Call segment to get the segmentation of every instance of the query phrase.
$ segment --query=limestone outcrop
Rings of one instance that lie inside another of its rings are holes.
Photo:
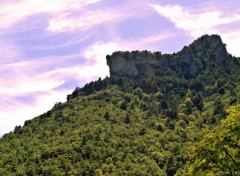
[[[220,35],[204,35],[193,42],[193,43],[186,47],[186,46],[180,51],[176,53],[172,54],[161,54],[161,52],[156,52],[152,53],[148,51],[141,51],[123,52],[119,51],[107,56],[107,64],[110,69],[110,76],[117,75],[131,75],[135,76],[146,75],[162,75],[168,71],[171,70],[187,78],[195,75],[202,71],[212,64],[220,65],[224,64],[227,58],[228,54],[224,43],[223,44]]]

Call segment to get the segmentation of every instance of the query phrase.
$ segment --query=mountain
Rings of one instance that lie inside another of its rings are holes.
[[[179,76],[183,76],[189,78],[194,76],[202,72],[211,64],[217,64],[223,66],[227,58],[228,58],[227,53],[225,46],[222,42],[220,36],[216,35],[209,36],[205,35],[192,43],[190,46],[182,48],[183,50],[173,55],[165,54],[162,55],[161,52],[157,52],[153,53],[146,51],[141,52],[137,51],[129,52],[114,52],[111,56],[107,55],[107,63],[110,68],[110,75],[133,75],[137,76],[142,75],[156,74],[161,76],[170,69],[175,71]]]
[[[110,69],[110,77],[91,82],[80,88],[76,88],[73,93],[67,96],[67,101],[63,103],[56,103],[52,109],[33,119],[26,121],[23,127],[17,126],[14,131],[4,135],[0,142],[0,175],[166,175],[170,176],[177,175],[211,175],[240,172],[239,141],[240,123],[239,119],[240,83],[240,59],[227,53],[226,46],[218,35],[204,35],[175,54],[162,54],[158,52],[152,53],[148,51],[114,52],[111,56],[107,56],[107,63]]]

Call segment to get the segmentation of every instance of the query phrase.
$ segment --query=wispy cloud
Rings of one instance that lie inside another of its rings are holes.
[[[70,12],[58,14],[54,17],[50,19],[49,24],[47,28],[48,31],[57,32],[73,31],[77,29],[81,31],[84,30],[90,29],[98,25],[102,24],[111,23],[111,24],[119,22],[123,20],[132,18],[132,17],[144,15],[140,13],[142,9],[142,5],[139,5],[139,9],[135,9],[136,5],[135,3],[128,3],[130,4],[126,4],[109,8],[104,8],[100,10],[98,9],[94,9],[75,12],[74,13]]]
[[[1,101],[0,105],[3,106],[0,111],[0,136],[5,133],[13,130],[16,125],[23,125],[24,121],[32,118],[45,112],[51,108],[55,102],[64,101],[65,97],[61,96],[64,94],[65,95],[71,92],[67,91],[61,91],[57,90],[59,91],[50,91],[43,93],[36,93],[31,95],[31,99],[32,97],[34,98],[34,102],[30,103],[23,103],[22,101],[18,101],[13,97],[4,95],[4,97],[0,96],[1,97]]]
[[[55,102],[65,101],[66,95],[72,92],[73,87],[68,88],[64,89],[55,89],[65,83],[69,79],[74,77],[74,78],[78,79],[78,72],[80,72],[80,68],[72,70],[69,68],[60,68],[52,70],[48,69],[44,70],[45,63],[37,62],[39,63],[34,63],[34,61],[24,62],[12,64],[8,64],[8,66],[0,68],[0,72],[2,76],[0,79],[0,95],[1,99],[0,104],[0,127],[1,131],[6,132],[13,130],[15,125],[22,125],[25,120],[32,118],[48,110],[52,107]],[[42,68],[42,72],[36,72],[37,66]],[[5,76],[4,73],[8,73]],[[72,85],[75,87],[77,85]]]
[[[62,15],[55,17],[50,20],[49,25],[46,30],[57,32],[72,31],[76,29],[82,30],[86,30],[91,28],[97,25],[105,23],[111,21],[117,21],[125,19],[129,16],[124,13],[122,13],[119,9],[115,8],[112,9],[102,10],[89,11],[84,13],[79,14],[77,17],[72,17],[68,15]]]
[[[122,43],[123,46],[125,46],[125,50],[129,50],[130,47],[132,51],[133,50],[149,50],[154,51],[158,48],[160,44],[162,45],[165,43],[162,43],[163,41],[171,38],[174,37],[175,34],[173,34],[169,32],[163,32],[165,33],[160,33],[155,35],[151,35],[146,37],[141,37],[136,39],[132,39],[123,41],[119,40],[121,41],[118,43]]]
[[[233,12],[229,11],[227,13],[221,10],[212,8],[210,12],[208,8],[205,9],[204,7],[197,9],[185,8],[181,6],[177,5],[162,5],[154,4],[156,5],[151,5],[153,9],[159,13],[159,15],[163,16],[174,24],[176,28],[184,30],[188,34],[195,38],[204,34],[217,34],[222,35],[223,41],[227,43],[227,48],[230,53],[240,56],[240,50],[236,47],[240,41],[238,36],[240,32],[237,32],[235,28],[230,28],[224,31],[220,28],[225,25],[230,25],[233,23],[240,23],[240,12]]]
[[[234,55],[238,57],[240,57],[240,52],[239,48],[240,38],[238,37],[240,32],[240,30],[235,30],[233,31],[229,31],[222,33],[223,32],[219,32],[221,35],[224,42],[227,43],[227,48],[229,53]]]
[[[228,15],[226,15],[221,11],[217,10],[209,11],[202,10],[196,11],[196,9],[187,9],[182,7],[178,5],[168,5],[164,6],[158,5],[152,5],[153,8],[162,16],[174,23],[177,28],[182,29],[188,31],[191,35],[195,37],[206,33],[213,32],[217,32],[217,27],[218,25],[227,24],[235,21],[239,21],[240,19],[240,14],[236,14],[236,13]]]
[[[16,1],[1,3],[0,6],[1,9],[0,14],[1,18],[0,19],[0,28],[7,28],[13,25],[22,20],[26,17],[36,14],[41,13],[48,13],[55,14],[55,15],[63,13],[67,11],[72,10],[80,9],[90,4],[92,4],[101,1],[99,0],[51,0],[53,1],[45,0],[18,0],[20,1]]]
[[[18,58],[21,54],[21,52],[19,48],[15,45],[10,42],[9,42],[6,40],[2,39],[2,41],[0,38],[0,57],[1,65],[2,65],[6,63],[8,63],[13,60],[13,58],[17,57],[18,55]]]

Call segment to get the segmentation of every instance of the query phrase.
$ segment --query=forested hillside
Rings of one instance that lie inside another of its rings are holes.
[[[86,84],[84,87],[75,89],[72,94],[67,96],[67,101],[63,103],[56,103],[52,109],[32,120],[26,121],[23,127],[17,126],[14,131],[4,135],[0,142],[0,175],[129,175],[195,175],[240,174],[240,138],[240,59],[228,54],[223,63],[219,64],[217,54],[202,45],[202,40],[208,39],[208,36],[204,36],[183,50],[195,51],[192,46],[202,52],[194,57],[194,63],[202,64],[204,59],[199,56],[207,56],[203,58],[209,62],[193,75],[184,74],[183,63],[176,62],[163,73],[159,74],[139,75],[115,75]],[[171,57],[177,56],[174,53]]]

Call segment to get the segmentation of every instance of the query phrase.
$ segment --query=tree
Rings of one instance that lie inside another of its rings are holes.
[[[174,176],[174,174],[175,174],[177,170],[176,161],[173,155],[171,155],[168,160],[166,164],[166,170],[167,176]]]
[[[161,108],[163,109],[167,109],[169,105],[168,104],[166,100],[163,100],[161,104]]]
[[[111,117],[109,112],[106,112],[104,116],[104,118],[108,121],[110,118]]]
[[[130,114],[128,112],[125,119],[125,123],[128,124],[130,123]]]
[[[185,99],[184,103],[186,106],[186,110],[187,112],[186,111],[187,115],[188,115],[192,113],[193,101],[192,103],[191,97],[190,99],[189,97]]]
[[[133,92],[133,94],[138,96],[140,100],[143,98],[143,90],[142,89],[138,87],[139,88],[136,88]]]
[[[217,99],[214,104],[215,105],[214,114],[215,115],[219,114],[222,118],[223,117],[227,114],[226,113],[224,109],[224,106],[221,101],[220,99]]]
[[[231,107],[227,110],[229,114],[227,118],[221,122],[221,125],[217,127],[213,130],[208,132],[204,137],[202,141],[197,144],[194,149],[190,150],[189,156],[190,158],[189,165],[187,170],[190,175],[217,175],[217,173],[229,173],[226,175],[234,175],[239,174],[240,168],[240,135],[239,137],[240,131],[240,105]]]
[[[121,102],[120,108],[123,110],[126,110],[127,108],[127,103],[128,102],[125,101]]]

